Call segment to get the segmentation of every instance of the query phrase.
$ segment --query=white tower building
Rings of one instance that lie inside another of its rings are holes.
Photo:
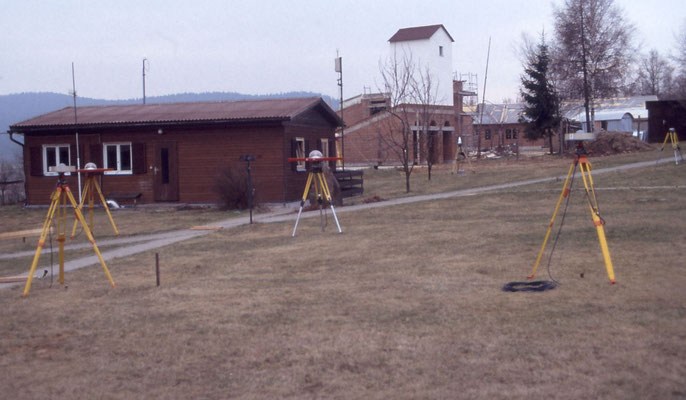
[[[410,56],[417,69],[417,73],[426,71],[428,66],[432,80],[432,86],[437,87],[435,104],[453,106],[452,68],[452,47],[453,39],[442,24],[399,29],[389,40],[390,46],[390,57],[398,60]]]

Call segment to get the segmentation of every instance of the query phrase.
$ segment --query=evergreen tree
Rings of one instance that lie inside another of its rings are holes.
[[[549,74],[550,59],[548,47],[542,34],[540,43],[527,57],[524,74],[521,78],[522,85],[521,94],[525,102],[524,113],[527,120],[525,136],[532,141],[545,136],[549,138],[550,150],[553,154],[553,145],[552,138],[560,123],[559,108],[559,101],[555,91],[550,81]]]

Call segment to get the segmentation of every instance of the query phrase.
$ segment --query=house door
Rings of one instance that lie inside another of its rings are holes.
[[[154,145],[155,149],[153,171],[153,188],[155,201],[179,201],[178,181],[177,150],[176,142],[161,142]]]

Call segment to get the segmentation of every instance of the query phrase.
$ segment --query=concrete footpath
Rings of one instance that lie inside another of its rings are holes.
[[[105,261],[136,254],[159,248],[190,239],[210,234],[215,230],[200,230],[182,229],[157,234],[139,235],[99,241],[96,242]],[[432,194],[412,196],[371,203],[340,207],[336,208],[336,213],[340,214],[381,207],[468,196],[518,187],[562,180],[566,179],[566,174],[557,176],[508,183]],[[273,208],[270,212],[253,215],[253,222],[260,223],[274,223],[295,220],[297,216],[297,203]],[[654,166],[656,161],[647,161],[600,169],[594,169],[592,173],[596,175],[617,171]],[[93,265],[100,265],[96,254],[74,260],[65,263],[65,272]],[[227,219],[210,225],[228,229],[249,224],[249,217]],[[6,254],[0,254],[0,259],[7,259],[28,257],[36,254],[35,250]],[[65,250],[83,249],[92,247],[89,242],[65,246]],[[319,217],[319,211],[303,212],[301,219]],[[18,285],[25,283],[2,283],[0,289]],[[675,162],[669,159],[661,159],[660,163]],[[37,267],[37,271],[43,271],[50,267]],[[42,258],[46,257],[45,247],[42,252]],[[19,276],[27,277],[28,273]]]

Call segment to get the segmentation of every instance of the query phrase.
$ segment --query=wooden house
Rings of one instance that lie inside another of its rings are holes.
[[[251,164],[252,180],[258,202],[285,202],[299,200],[308,175],[303,165],[288,163],[287,158],[318,149],[331,156],[335,155],[335,131],[343,122],[321,98],[292,98],[248,101],[99,106],[69,107],[12,125],[9,132],[24,135],[24,163],[28,204],[48,204],[56,182],[56,174],[49,172],[49,167],[61,164],[76,165],[78,156],[81,167],[92,161],[99,167],[114,168],[102,176],[101,186],[105,194],[118,193],[140,194],[139,203],[168,202],[195,203],[215,203],[218,198],[214,188],[219,171],[225,167],[245,168],[247,164],[238,160],[241,155],[250,154],[256,158]],[[77,178],[73,176],[68,179],[71,189],[76,192]]]
[[[649,113],[649,134],[645,140],[651,142],[663,143],[670,128],[674,128],[680,143],[686,140],[686,98],[679,100],[675,100],[647,101],[645,105]]]

